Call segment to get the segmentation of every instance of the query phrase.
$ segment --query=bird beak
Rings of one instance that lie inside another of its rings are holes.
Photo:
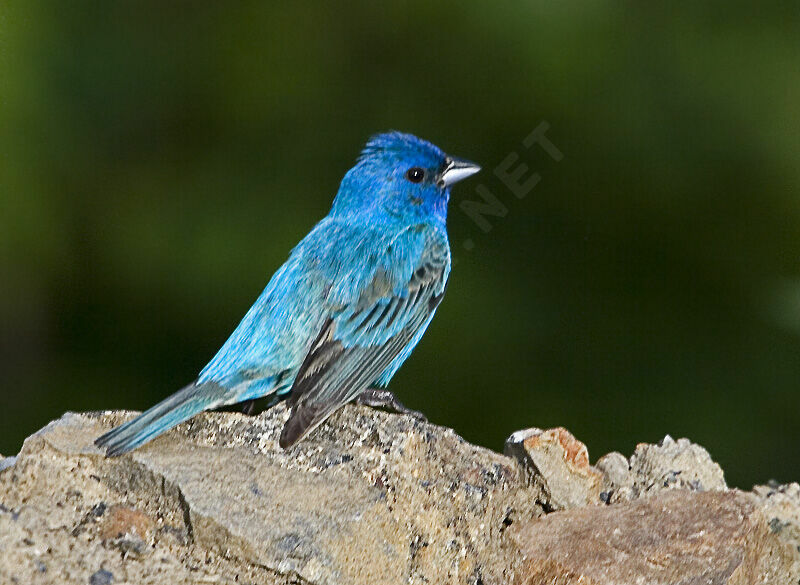
[[[480,166],[470,161],[453,157],[447,157],[444,167],[440,174],[439,180],[439,184],[445,187],[449,187],[457,182],[462,180],[476,173],[481,170]]]

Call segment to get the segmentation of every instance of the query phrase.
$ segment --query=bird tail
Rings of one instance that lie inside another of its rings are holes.
[[[99,437],[95,440],[95,445],[106,450],[106,455],[111,457],[124,454],[144,444],[182,422],[203,411],[220,406],[226,402],[224,389],[215,383],[204,383],[199,385],[193,383],[178,391],[135,418],[115,428]]]

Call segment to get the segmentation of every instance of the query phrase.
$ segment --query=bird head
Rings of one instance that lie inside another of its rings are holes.
[[[431,220],[445,221],[451,185],[479,171],[480,167],[474,163],[448,155],[436,146],[413,135],[397,132],[374,135],[366,144],[356,164],[344,177],[332,208],[332,215],[368,215],[380,220],[420,221]]]

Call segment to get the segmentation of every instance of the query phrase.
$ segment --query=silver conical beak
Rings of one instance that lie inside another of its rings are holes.
[[[481,170],[480,166],[470,161],[453,157],[447,157],[444,168],[441,172],[439,179],[439,183],[445,187],[449,187],[457,182],[462,180],[476,173]]]

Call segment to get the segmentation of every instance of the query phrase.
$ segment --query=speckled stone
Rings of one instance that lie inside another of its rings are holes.
[[[76,567],[78,555],[64,555],[56,562],[68,565],[77,582],[86,583],[99,565],[132,581],[152,579],[152,571],[163,569],[154,559],[166,555],[176,564],[168,582],[189,582],[197,558],[221,560],[260,576],[259,583],[276,583],[290,577],[305,583],[505,583],[510,578],[517,555],[505,533],[509,526],[541,515],[540,499],[522,480],[515,460],[468,443],[449,430],[414,419],[361,407],[346,407],[306,440],[285,452],[276,443],[287,412],[281,405],[254,418],[234,413],[205,413],[126,456],[108,460],[92,444],[93,438],[132,415],[124,413],[96,415],[67,414],[27,440],[16,464],[0,475],[0,500],[8,509],[33,506],[38,510],[55,510],[38,520],[66,531],[92,551],[95,560]],[[33,558],[25,549],[10,553],[0,547],[0,575],[11,573],[22,582],[35,582]],[[217,565],[202,562],[200,569],[214,573]],[[4,538],[0,515],[0,542]]]
[[[124,457],[108,459],[92,444],[96,436],[131,417],[133,413],[66,414],[26,440],[21,452],[0,473],[0,583],[81,584],[113,577],[113,583],[177,584],[202,583],[245,583],[254,585],[447,584],[536,584],[796,583],[800,538],[800,489],[795,485],[758,487],[751,495],[726,489],[721,470],[702,448],[685,440],[638,446],[630,460],[612,453],[591,467],[586,447],[563,428],[515,432],[507,457],[468,443],[450,430],[412,418],[355,406],[345,407],[304,441],[284,452],[276,442],[288,412],[280,405],[254,418],[235,413],[204,413]]]

